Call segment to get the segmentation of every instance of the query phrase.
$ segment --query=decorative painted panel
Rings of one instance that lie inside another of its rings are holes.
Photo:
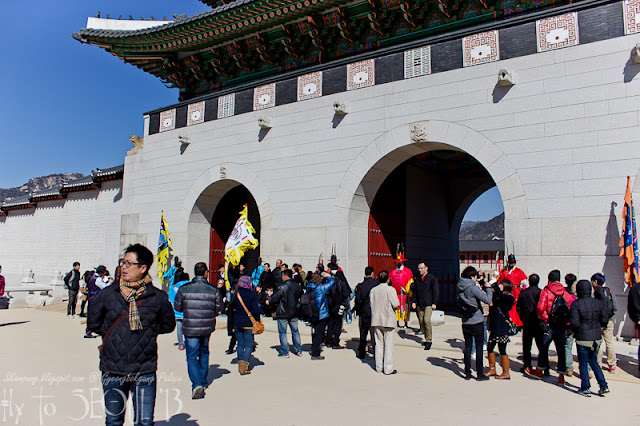
[[[577,17],[577,13],[566,14],[536,21],[537,51],[542,52],[577,45],[579,41]]]
[[[275,106],[276,102],[275,97],[276,91],[276,87],[275,83],[273,83],[254,88],[254,92],[253,107],[254,111],[269,108]]]
[[[160,127],[159,131],[162,132],[171,130],[175,129],[175,124],[176,112],[175,108],[173,109],[161,112],[160,117]]]
[[[497,30],[476,34],[463,38],[462,46],[463,50],[463,66],[467,67],[495,61],[499,60],[499,34]]]
[[[431,74],[431,46],[425,46],[420,48],[404,51],[404,78],[406,79]]]
[[[640,0],[625,0],[623,8],[625,33],[626,35],[635,33],[640,32]]]
[[[230,94],[228,95],[222,96],[218,98],[218,113],[217,118],[219,119],[229,117],[235,115],[235,94]]]
[[[375,79],[375,71],[374,60],[372,59],[346,65],[347,67],[347,90],[353,90],[374,85]]]
[[[298,101],[300,101],[322,96],[322,71],[316,72],[299,76],[297,80],[297,97]]]
[[[188,106],[187,115],[187,126],[203,123],[205,115],[205,102],[201,101]]]

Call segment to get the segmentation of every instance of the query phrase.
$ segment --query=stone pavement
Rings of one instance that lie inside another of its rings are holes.
[[[447,315],[445,325],[434,328],[434,346],[428,353],[419,346],[419,337],[410,332],[396,335],[394,367],[398,369],[398,375],[386,376],[374,372],[372,356],[363,362],[355,357],[358,334],[357,322],[347,325],[343,336],[347,350],[324,350],[325,361],[311,361],[308,352],[311,340],[309,327],[301,326],[304,357],[277,358],[278,335],[275,321],[265,320],[266,332],[257,337],[258,346],[249,376],[239,376],[233,355],[224,355],[229,341],[222,317],[212,338],[209,378],[212,382],[204,400],[191,400],[184,352],[177,350],[175,333],[159,337],[158,389],[155,416],[158,425],[208,425],[219,424],[260,425],[361,425],[446,423],[451,424],[620,424],[640,424],[640,409],[637,404],[640,381],[635,375],[637,347],[618,341],[619,371],[614,375],[604,372],[612,392],[605,397],[584,398],[574,393],[580,384],[577,377],[568,378],[566,387],[558,387],[556,375],[539,382],[516,373],[521,365],[519,336],[508,346],[512,357],[512,377],[511,381],[468,382],[462,379],[462,360],[460,319]],[[44,308],[0,311],[0,333],[3,343],[0,348],[0,424],[45,425],[83,425],[104,424],[97,349],[101,339],[83,339],[83,319],[68,319],[64,314],[64,304]],[[594,378],[591,389],[598,389]]]

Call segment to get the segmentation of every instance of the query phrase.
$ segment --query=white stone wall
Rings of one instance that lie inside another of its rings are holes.
[[[104,264],[113,273],[117,265],[120,235],[120,202],[122,181],[104,182],[100,190],[87,191],[70,193],[66,200],[60,200],[39,202],[36,208],[12,211],[5,217],[0,217],[0,263],[8,285],[16,285],[20,283],[24,270],[29,267],[34,271],[36,282],[40,284],[49,283],[56,270],[66,273],[71,269],[74,261],[80,261],[82,271]]]
[[[140,231],[152,245],[157,238],[160,210],[165,210],[177,256],[187,252],[188,222],[198,196],[209,185],[221,180],[221,165],[229,178],[246,185],[256,199],[262,214],[262,257],[269,262],[281,257],[291,264],[298,260],[309,270],[322,252],[327,259],[334,242],[349,279],[355,284],[360,279],[367,257],[366,220],[369,181],[382,181],[388,172],[410,156],[434,148],[461,149],[473,155],[489,170],[501,193],[505,207],[507,248],[516,253],[525,272],[537,272],[544,277],[553,267],[585,277],[603,269],[617,295],[623,298],[621,263],[617,256],[621,209],[627,174],[635,178],[640,169],[639,108],[640,84],[633,77],[640,66],[629,64],[630,49],[640,41],[640,36],[634,35],[341,93],[147,136],[135,167],[127,168],[125,191],[129,212],[140,212]],[[204,226],[192,236],[187,256],[189,269],[196,260],[207,259],[208,247]],[[429,141],[446,143],[433,147],[410,144],[409,124],[425,120]],[[505,93],[495,89],[499,68],[515,71],[518,83]],[[340,121],[334,121],[333,100],[348,100],[351,112]],[[261,139],[257,122],[260,115],[273,116],[274,127]],[[189,136],[191,144],[181,153],[178,135]]]

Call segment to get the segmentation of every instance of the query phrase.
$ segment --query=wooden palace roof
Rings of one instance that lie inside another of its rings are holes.
[[[332,0],[202,0],[211,10],[191,17],[179,16],[173,21],[144,29],[124,30],[85,28],[72,36],[79,41],[101,47],[124,61],[158,77],[170,87],[178,87],[184,100],[262,78],[351,56],[462,28],[505,19],[522,14],[577,1],[555,0]]]

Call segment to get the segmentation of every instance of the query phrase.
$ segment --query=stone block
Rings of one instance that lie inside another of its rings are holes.
[[[497,182],[497,186],[502,200],[507,200],[518,197],[524,195],[524,190],[519,177],[517,173],[514,173],[510,176],[502,179]]]
[[[527,201],[525,197],[521,196],[507,200],[503,200],[503,204],[505,213],[505,218],[514,219],[523,219],[529,217],[527,205]]]
[[[471,130],[465,135],[461,146],[459,147],[469,154],[475,156],[480,150],[488,140],[484,135],[475,131]]]
[[[480,162],[485,168],[489,168],[497,159],[504,155],[498,146],[490,141],[487,141],[482,147],[474,156],[478,162]]]
[[[568,179],[583,179],[583,169],[582,165],[576,164],[569,164],[565,166],[552,166],[521,169],[518,170],[518,174],[523,185],[528,184],[559,182]]]
[[[541,219],[541,231],[544,236],[542,243],[542,255],[552,256],[565,255],[573,255],[577,256],[584,255],[605,255],[604,251],[603,242],[608,241],[608,217],[604,216],[596,216],[594,217],[584,217],[550,218]]]
[[[515,251],[518,255],[537,256],[541,255],[542,251],[542,243],[543,237],[539,219],[521,219],[513,220],[505,219],[505,241],[509,242],[509,251]]]
[[[515,173],[515,170],[513,166],[506,155],[502,154],[499,158],[494,161],[488,168],[488,170],[495,182],[499,182]]]
[[[549,203],[553,203],[555,198],[569,198],[574,196],[574,180],[563,180],[563,181],[529,184],[524,184],[523,186],[527,200],[534,200],[545,199],[549,201]]]
[[[570,149],[559,149],[551,152],[536,152],[520,154],[511,154],[509,157],[514,167],[520,171],[522,169],[552,166],[564,167],[565,165],[573,163],[573,154],[574,150]]]

